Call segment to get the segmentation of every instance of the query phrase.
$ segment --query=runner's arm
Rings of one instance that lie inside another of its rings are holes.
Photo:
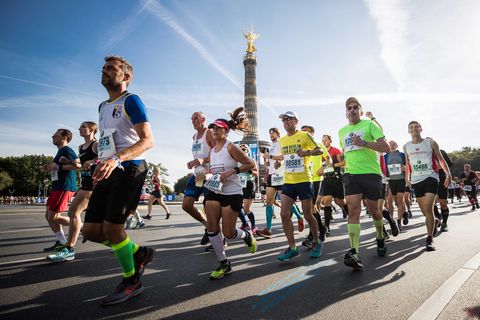
[[[444,159],[442,154],[440,151],[438,144],[432,139],[430,139],[430,143],[433,150],[438,160],[440,165],[446,174],[446,177],[444,185],[447,188],[451,180],[451,174],[448,166]]]

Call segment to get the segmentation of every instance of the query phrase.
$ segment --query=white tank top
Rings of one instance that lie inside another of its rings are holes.
[[[285,169],[283,163],[277,170],[274,166],[276,162],[276,160],[270,159],[269,162],[269,167],[268,171],[269,175],[274,174],[274,173],[283,175]],[[268,153],[273,156],[277,156],[282,155],[280,145],[278,141],[278,140],[274,142],[273,141]]]
[[[234,168],[237,167],[237,161],[232,158],[228,151],[227,147],[231,142],[227,140],[221,150],[215,153],[215,149],[212,149],[210,153],[210,171],[212,174],[225,172]],[[242,185],[239,176],[236,174],[233,175],[229,176],[223,184],[223,186],[221,194],[228,195],[243,195]]]
[[[192,150],[193,159],[206,158],[209,156],[211,149],[206,140],[206,134],[208,129],[205,129],[203,133],[201,138],[197,138],[198,134],[198,132],[195,133],[193,137]]]
[[[409,159],[409,166],[411,174],[411,183],[414,184],[418,183],[430,177],[434,178],[439,181],[438,169],[433,157],[434,157],[433,151],[431,147],[431,139],[425,139],[420,143],[414,145],[411,141],[406,144],[406,149]]]

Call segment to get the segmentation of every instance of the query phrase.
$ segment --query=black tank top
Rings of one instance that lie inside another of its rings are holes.
[[[97,141],[95,140],[84,150],[82,150],[82,146],[79,146],[79,155],[80,161],[82,165],[87,161],[94,159],[98,156],[97,155],[93,150],[93,144]]]

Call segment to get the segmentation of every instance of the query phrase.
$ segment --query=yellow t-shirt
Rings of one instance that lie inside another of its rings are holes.
[[[323,181],[323,175],[319,176],[317,173],[319,169],[322,165],[325,160],[329,158],[330,158],[328,151],[322,143],[317,143],[318,145],[322,150],[323,154],[316,156],[311,156],[312,170],[312,180],[313,182],[318,181]],[[330,164],[332,162],[331,158],[330,160]]]
[[[291,136],[285,135],[279,139],[282,154],[284,157],[284,164],[285,168],[284,181],[285,184],[293,184],[305,182],[312,182],[312,173],[310,167],[310,156],[302,157],[297,156],[297,150],[313,150],[319,146],[308,132],[301,131],[297,131]]]

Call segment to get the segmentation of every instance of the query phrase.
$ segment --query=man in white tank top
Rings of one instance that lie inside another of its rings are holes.
[[[440,151],[438,144],[432,139],[425,139],[421,137],[422,127],[417,121],[411,121],[408,126],[408,131],[411,135],[412,141],[406,143],[403,148],[406,156],[406,163],[407,163],[405,176],[406,184],[414,188],[416,197],[421,210],[425,218],[427,231],[426,248],[427,251],[435,251],[433,240],[440,222],[435,221],[433,206],[438,190],[439,176],[438,172],[437,161],[446,173],[445,187],[451,182],[451,176],[450,171]]]

